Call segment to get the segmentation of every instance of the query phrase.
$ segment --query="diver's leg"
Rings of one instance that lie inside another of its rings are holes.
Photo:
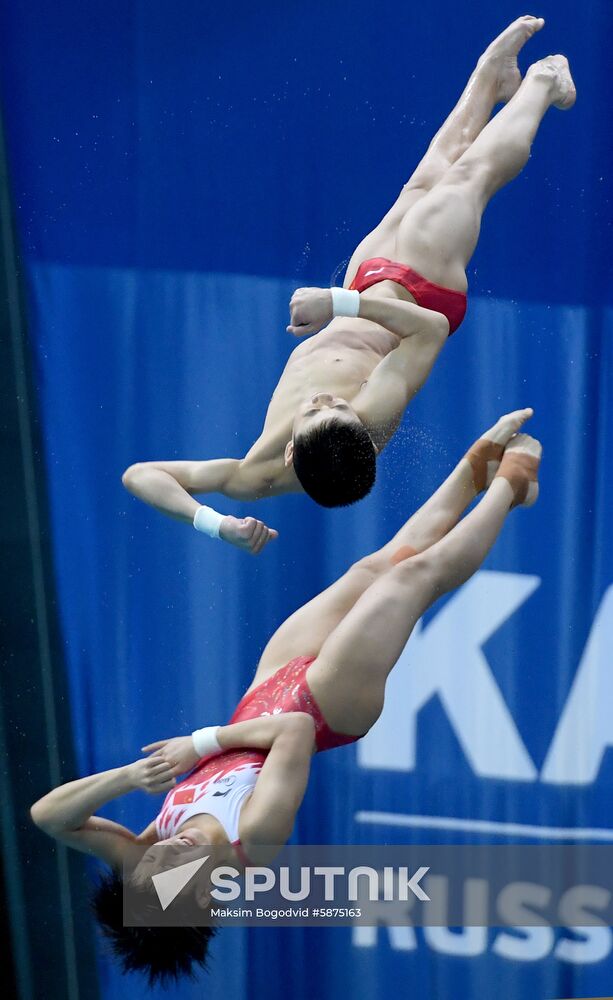
[[[463,155],[448,169],[443,178],[405,217],[398,228],[395,251],[396,258],[414,268],[430,280],[453,289],[465,291],[467,285],[465,271],[477,243],[482,215],[489,201],[498,190],[517,176],[528,160],[532,144],[542,119],[551,105],[565,109],[573,105],[576,94],[566,58],[558,55],[548,57],[530,67],[522,84],[512,100],[493,118]]]
[[[522,82],[516,60],[518,53],[527,40],[544,25],[543,19],[527,16],[518,19],[510,25],[493,41],[480,58],[458,102],[431,142],[429,148],[410,179],[404,186],[397,200],[375,229],[366,236],[355,250],[346,273],[345,286],[350,284],[360,263],[371,257],[393,255],[396,229],[405,215],[444,175],[447,170],[465,151],[480,133],[488,121],[496,103],[509,100]]]
[[[374,724],[382,709],[387,677],[398,660],[417,621],[437,598],[468,580],[481,565],[492,547],[512,506],[526,502],[533,502],[538,494],[536,475],[541,453],[540,443],[522,434],[515,437],[506,449],[496,477],[478,505],[442,539],[420,554],[402,561],[385,572],[360,598],[323,645],[320,654],[307,672],[308,682],[328,724],[336,731],[356,735],[364,733]]]
[[[343,576],[295,612],[277,629],[264,650],[252,686],[256,686],[293,658],[303,655],[317,656],[323,644],[368,588],[395,563],[424,550],[438,541],[452,528],[478,493],[485,489],[497,467],[505,447],[532,413],[531,409],[524,409],[503,416],[474,444],[445,481],[420,509],[414,513],[385,546],[353,564]]]

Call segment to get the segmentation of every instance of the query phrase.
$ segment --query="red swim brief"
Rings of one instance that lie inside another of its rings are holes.
[[[467,294],[441,286],[428,280],[408,266],[385,258],[373,258],[363,262],[359,267],[350,288],[360,292],[383,280],[391,280],[403,286],[413,297],[419,306],[442,313],[448,319],[451,335],[459,326],[463,320],[467,309]]]
[[[317,752],[358,741],[362,737],[336,733],[327,724],[306,679],[306,672],[315,658],[303,656],[294,659],[245,695],[240,701],[231,718],[229,724],[266,715],[272,715],[298,711],[308,713],[314,720]]]
[[[243,696],[230,719],[229,724],[260,717],[298,711],[307,713],[314,719],[316,748],[318,752],[355,742],[362,737],[336,733],[328,726],[306,679],[306,672],[315,658],[302,656],[292,660],[274,674]],[[163,839],[180,827],[183,811],[176,812],[176,808],[191,803],[194,798],[194,789],[204,786],[213,778],[217,779],[233,771],[251,767],[259,772],[267,756],[267,751],[247,749],[235,749],[203,757],[196,765],[167,795],[157,821],[158,836]],[[231,841],[242,864],[251,864],[239,839]]]

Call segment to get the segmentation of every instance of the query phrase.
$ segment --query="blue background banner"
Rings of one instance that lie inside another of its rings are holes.
[[[523,63],[561,49],[570,56],[580,96],[573,112],[548,114],[524,174],[490,206],[470,272],[470,311],[381,461],[378,483],[370,498],[351,510],[323,511],[301,496],[261,502],[256,511],[281,533],[257,561],[164,519],[125,494],[119,477],[136,460],[242,456],[259,431],[268,399],[294,342],[285,334],[288,300],[295,286],[333,282],[356,245],[393,202],[489,40],[521,11],[507,2],[422,7],[366,2],[211,6],[193,2],[31,2],[0,11],[3,51],[0,79],[17,218],[26,271],[37,384],[44,427],[55,559],[79,764],[83,773],[125,763],[148,741],[225,719],[252,677],[261,649],[276,625],[362,555],[382,543],[443,478],[468,444],[504,411],[531,404],[545,449],[541,498],[535,510],[513,514],[483,571],[429,614],[412,637],[391,681],[386,711],[365,742],[318,757],[295,835],[303,844],[562,840],[569,834],[613,842],[613,662],[613,475],[613,347],[610,77],[611,7],[603,0],[581,10],[567,0],[540,5],[548,24],[524,52]],[[209,978],[164,994],[179,997],[372,997],[405,987],[415,997],[537,998],[613,994],[613,935],[609,928],[497,930],[378,928],[227,930],[215,940]],[[101,953],[100,973],[106,998],[151,996],[139,980],[122,980]],[[158,803],[136,794],[107,812],[138,830],[151,819]],[[242,514],[257,508],[212,498],[213,505]]]

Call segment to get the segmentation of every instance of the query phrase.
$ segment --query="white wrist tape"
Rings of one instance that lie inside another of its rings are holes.
[[[219,538],[220,526],[226,515],[221,514],[209,507],[204,505],[199,507],[194,516],[193,523],[195,529],[214,538]]]
[[[211,726],[196,730],[192,734],[192,738],[195,750],[201,757],[218,752],[222,749],[217,739],[217,733],[220,727],[218,726]]]
[[[358,317],[360,305],[360,293],[356,290],[334,287],[331,287],[333,311],[334,316]]]

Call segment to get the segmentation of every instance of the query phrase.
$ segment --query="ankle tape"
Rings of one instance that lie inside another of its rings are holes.
[[[480,438],[471,447],[465,456],[471,465],[473,472],[473,481],[475,490],[479,493],[486,489],[493,476],[489,474],[491,470],[487,468],[489,463],[500,463],[504,452],[504,445],[493,442],[485,438]]]
[[[496,476],[504,478],[509,482],[514,494],[514,500],[510,507],[513,508],[524,503],[527,497],[530,484],[537,481],[539,464],[539,459],[525,452],[512,451],[505,453]]]

